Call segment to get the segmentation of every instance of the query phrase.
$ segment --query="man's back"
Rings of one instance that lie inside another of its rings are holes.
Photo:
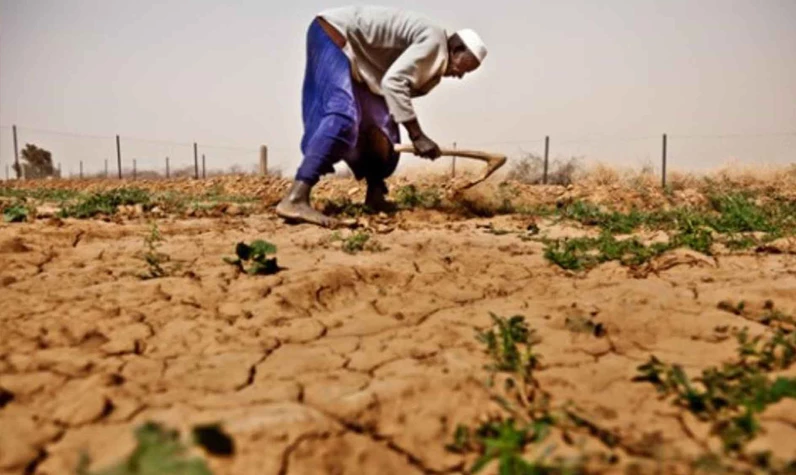
[[[403,84],[409,88],[412,95],[423,95],[438,83],[447,63],[447,36],[445,30],[418,13],[386,7],[368,6],[352,6],[326,10],[318,14],[342,34],[347,41],[344,51],[352,63],[352,71],[356,79],[367,84],[372,92],[386,97],[397,119],[401,121],[414,115],[411,106],[407,107],[408,97],[391,98],[391,86],[385,83],[385,78]]]

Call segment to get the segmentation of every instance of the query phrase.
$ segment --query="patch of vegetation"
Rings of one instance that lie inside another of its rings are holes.
[[[152,200],[151,194],[146,190],[135,188],[120,188],[114,190],[90,194],[82,197],[75,203],[66,206],[61,209],[59,216],[63,218],[71,217],[81,219],[85,219],[94,217],[98,215],[112,215],[116,213],[119,206],[126,205],[135,205],[139,204],[143,205],[145,209],[151,208]]]
[[[437,188],[431,188],[423,190],[418,189],[414,184],[399,187],[395,194],[396,204],[403,209],[411,209],[416,208],[433,209],[438,208],[442,202],[442,198],[441,194]]]
[[[721,439],[725,454],[748,461],[750,454],[745,454],[745,446],[760,433],[761,428],[758,416],[769,406],[786,398],[796,399],[796,378],[778,377],[772,378],[767,374],[789,368],[796,360],[796,334],[788,334],[779,331],[768,337],[758,336],[750,339],[747,330],[737,333],[738,357],[736,361],[703,370],[701,376],[691,381],[681,366],[664,363],[653,356],[647,363],[638,367],[639,374],[633,381],[652,383],[663,397],[671,397],[674,404],[687,410],[703,421],[711,424],[711,433]]]
[[[115,465],[106,469],[94,472],[87,471],[91,461],[84,453],[76,470],[78,475],[213,475],[203,460],[198,458],[186,458],[187,447],[180,440],[179,433],[175,430],[170,430],[156,423],[149,422],[136,429],[135,434],[137,446],[129,456]]]
[[[341,233],[336,231],[331,235],[330,240],[332,242],[341,242],[341,249],[348,254],[355,254],[363,251],[378,252],[385,250],[383,246],[373,238],[369,232],[365,231],[358,231],[354,232],[347,237],[343,237]]]
[[[576,221],[587,226],[595,226],[611,234],[629,234],[643,227],[652,230],[664,230],[676,232],[684,242],[693,242],[692,249],[707,249],[707,235],[715,233],[728,236],[726,242],[729,249],[747,249],[759,243],[748,233],[765,233],[773,236],[788,235],[796,232],[796,202],[781,200],[771,200],[765,203],[757,203],[752,197],[745,194],[717,194],[709,197],[709,206],[704,208],[684,207],[663,211],[646,212],[634,209],[627,212],[612,210],[604,210],[599,206],[589,202],[577,201],[558,208],[555,213],[562,218]]]
[[[277,257],[267,257],[277,252],[276,246],[264,240],[256,240],[248,244],[240,241],[236,246],[236,252],[237,258],[224,257],[224,262],[237,266],[241,271],[251,275],[270,275],[279,272],[280,268],[277,262]],[[244,264],[248,265],[247,269]]]
[[[27,220],[30,213],[29,209],[22,201],[17,201],[3,209],[3,221],[7,223],[16,223],[23,222]]]
[[[647,246],[642,243],[636,238],[619,240],[609,233],[603,233],[597,238],[583,238],[546,240],[544,255],[547,259],[562,268],[568,270],[588,270],[602,263],[610,261],[618,261],[627,266],[639,266],[673,247],[672,244],[662,243],[657,243]]]
[[[598,206],[588,202],[580,201],[576,201],[558,210],[561,217],[577,221],[588,226],[598,226],[606,232],[613,234],[630,234],[649,219],[646,215],[636,210],[632,210],[627,213],[623,213],[616,211],[605,212]]]
[[[541,357],[534,350],[539,341],[534,330],[529,328],[523,316],[517,315],[507,318],[490,313],[493,323],[492,328],[477,333],[476,338],[482,343],[490,356],[491,363],[485,367],[491,372],[489,387],[493,386],[495,375],[505,376],[505,391],[518,393],[519,408],[502,396],[494,395],[494,399],[512,415],[508,418],[493,418],[474,429],[458,424],[451,443],[446,446],[447,451],[462,454],[473,453],[479,455],[468,473],[478,473],[495,461],[499,474],[535,474],[584,473],[588,455],[584,454],[569,458],[554,455],[555,447],[552,443],[538,452],[542,454],[533,460],[526,460],[523,456],[531,446],[544,443],[554,428],[560,432],[565,442],[573,440],[569,434],[576,431],[584,432],[597,438],[610,448],[618,444],[617,436],[582,417],[569,405],[556,409],[551,409],[549,395],[543,392],[534,376],[534,371],[540,367]],[[615,457],[607,456],[601,460],[611,463],[616,462]]]

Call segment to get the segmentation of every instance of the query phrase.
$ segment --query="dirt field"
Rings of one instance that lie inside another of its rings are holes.
[[[722,454],[722,442],[707,422],[659,395],[653,383],[632,381],[650,357],[681,365],[690,376],[737,357],[734,329],[748,327],[751,335],[770,335],[772,326],[753,321],[751,309],[775,308],[783,314],[796,315],[796,245],[784,237],[775,251],[717,252],[711,256],[676,248],[652,260],[644,274],[614,261],[580,272],[564,270],[548,261],[542,240],[520,238],[532,228],[548,238],[594,234],[582,224],[516,212],[488,217],[433,209],[414,209],[391,216],[360,216],[358,225],[372,234],[362,252],[345,253],[340,242],[356,231],[332,231],[281,222],[268,208],[285,188],[284,181],[255,180],[240,192],[260,198],[252,212],[223,210],[158,217],[168,276],[141,280],[148,266],[140,259],[151,224],[134,209],[112,220],[39,218],[33,222],[0,224],[0,473],[66,474],[75,472],[82,451],[89,455],[92,471],[119,461],[135,447],[134,429],[147,421],[157,421],[186,433],[196,424],[219,423],[235,442],[234,456],[210,456],[195,448],[215,474],[371,474],[466,473],[478,457],[478,450],[447,450],[458,425],[473,427],[511,414],[496,395],[511,395],[501,384],[489,385],[491,356],[476,334],[494,327],[490,312],[502,317],[522,315],[537,339],[532,350],[541,358],[525,388],[554,406],[568,404],[583,422],[571,430],[556,429],[543,443],[523,445],[524,458],[531,461],[549,449],[554,457],[584,457],[583,471],[606,473],[690,473],[704,453]],[[761,429],[745,448],[746,453],[769,451],[777,460],[796,460],[796,400],[785,397],[760,414]],[[236,242],[264,239],[276,245],[281,271],[274,275],[246,275],[221,259],[234,254]],[[651,190],[622,191],[606,186],[588,192],[597,201],[620,203],[625,198],[646,208],[701,201],[699,192],[685,189],[668,198]],[[552,204],[588,194],[580,187],[517,187],[511,196]],[[361,185],[348,180],[325,183],[318,196],[362,197]],[[745,310],[734,313],[718,307],[721,301],[744,302]],[[796,366],[771,374],[796,377]],[[188,181],[157,187],[199,187]],[[779,187],[784,196],[796,192],[788,183]],[[500,190],[486,188],[485,195],[499,197]],[[497,473],[497,461],[482,472]]]

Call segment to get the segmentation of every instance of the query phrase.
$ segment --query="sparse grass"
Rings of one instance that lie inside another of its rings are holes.
[[[321,201],[320,209],[323,214],[334,216],[344,216],[356,218],[371,213],[371,210],[365,205],[361,203],[353,203],[347,196],[342,198],[332,199],[325,199]]]
[[[335,232],[330,236],[330,241],[335,242],[341,242],[341,249],[348,254],[355,254],[363,251],[378,252],[385,250],[383,246],[379,242],[372,238],[372,236],[369,232],[363,231],[356,231],[344,238],[340,232]]]
[[[78,198],[82,194],[78,191],[69,189],[52,189],[44,188],[28,189],[18,188],[0,187],[0,197],[24,198],[42,201],[53,201],[62,202]]]
[[[280,268],[277,262],[277,257],[267,257],[277,252],[276,246],[264,240],[256,240],[248,244],[240,241],[236,246],[236,258],[223,257],[224,262],[238,267],[240,271],[252,275],[270,275],[279,272]]]
[[[747,462],[754,459],[754,455],[745,453],[745,446],[760,433],[761,428],[758,416],[769,406],[785,398],[796,398],[796,378],[781,377],[771,378],[769,373],[786,369],[796,362],[796,334],[788,334],[779,331],[767,337],[759,336],[751,338],[745,329],[737,334],[738,348],[738,357],[735,361],[703,370],[701,376],[691,381],[681,366],[664,363],[653,356],[647,363],[638,367],[639,374],[633,381],[649,382],[654,385],[662,397],[671,397],[674,404],[687,410],[703,421],[711,424],[711,433],[721,439],[725,454]]]
[[[93,218],[98,215],[112,215],[116,213],[119,206],[126,205],[143,205],[145,209],[151,208],[152,196],[148,191],[136,188],[121,188],[109,191],[91,194],[79,198],[76,203],[63,207],[58,215],[63,218],[69,217],[81,219]]]
[[[415,185],[411,184],[399,188],[395,194],[395,201],[398,206],[403,209],[411,209],[415,208],[434,209],[439,207],[442,202],[442,197],[440,191],[435,187],[422,190],[418,189]]]

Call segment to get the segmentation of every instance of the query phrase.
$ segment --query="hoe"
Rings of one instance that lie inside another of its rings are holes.
[[[494,154],[481,151],[469,150],[458,150],[441,148],[441,155],[446,156],[451,156],[469,158],[486,162],[487,166],[483,173],[475,179],[468,182],[458,188],[459,191],[469,188],[485,180],[506,163],[507,157],[504,155]],[[413,145],[409,144],[400,144],[395,146],[395,151],[399,153],[413,153],[415,150]]]

